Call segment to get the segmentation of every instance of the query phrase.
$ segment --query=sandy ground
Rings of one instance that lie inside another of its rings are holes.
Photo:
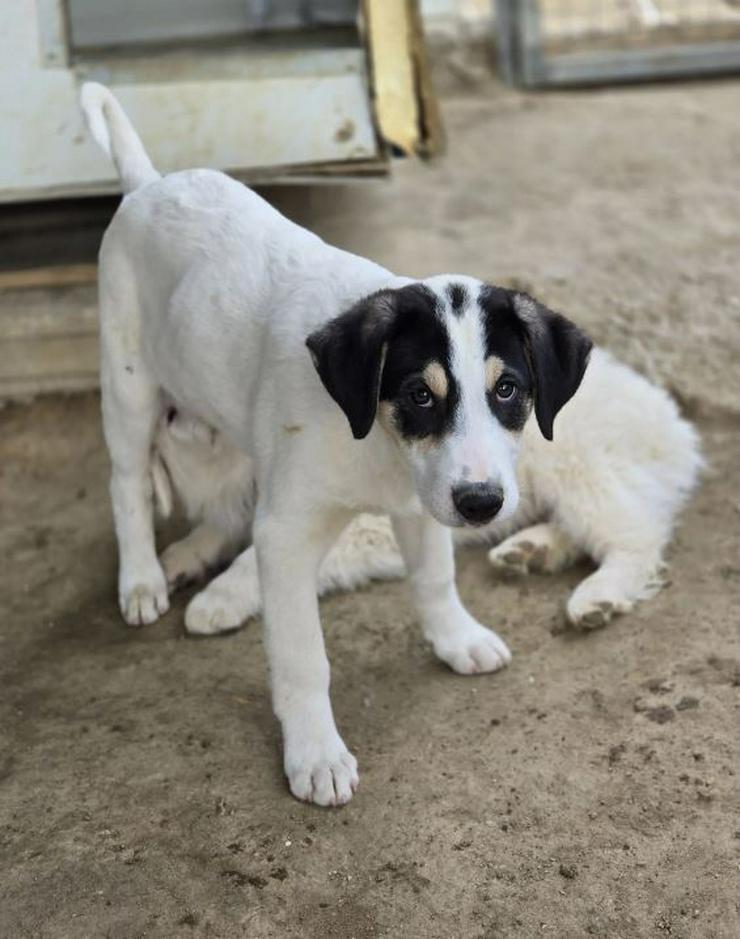
[[[728,83],[526,97],[491,85],[445,102],[451,155],[436,166],[402,165],[390,185],[278,194],[284,209],[334,241],[410,274],[455,269],[530,288],[570,314],[623,356],[668,384],[700,423],[712,470],[686,514],[671,550],[672,585],[633,614],[584,639],[560,633],[562,603],[585,569],[519,581],[496,580],[479,550],[460,556],[461,592],[475,614],[501,631],[516,654],[505,673],[471,680],[455,676],[434,661],[417,634],[403,584],[382,585],[323,603],[337,720],[361,764],[362,786],[350,806],[331,812],[292,801],[281,776],[277,729],[269,708],[259,627],[214,640],[194,641],[182,636],[183,594],[162,622],[140,631],[124,627],[115,605],[115,552],[107,496],[107,466],[95,395],[10,407],[0,413],[0,598],[0,937],[356,937],[685,937],[731,939],[740,935],[740,438],[740,84]]]

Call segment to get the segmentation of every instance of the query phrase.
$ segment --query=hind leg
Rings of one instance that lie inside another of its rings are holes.
[[[391,580],[403,578],[405,567],[388,518],[363,514],[354,519],[342,533],[336,543],[325,557],[319,569],[318,588],[319,597],[334,591],[349,590],[363,586],[373,580]]]
[[[512,535],[490,550],[488,557],[491,564],[497,569],[524,574],[535,572],[555,573],[573,564],[583,555],[583,551],[563,529],[550,521],[525,528]]]
[[[202,578],[209,569],[233,558],[238,549],[235,539],[222,529],[207,522],[202,522],[195,527],[183,538],[169,545],[159,558],[165,574],[169,588],[173,590]]]
[[[152,488],[149,470],[150,448],[159,405],[158,391],[132,363],[130,373],[123,365],[123,375],[117,374],[115,363],[102,378],[102,392],[104,429],[112,464],[112,474],[110,488],[119,553],[119,603],[124,618],[130,625],[141,625],[153,622],[168,609],[167,583],[156,555],[153,524]]]
[[[319,597],[335,591],[352,589],[366,584],[372,580],[400,579],[404,573],[404,566],[388,520],[363,514],[351,523],[325,557],[319,569],[317,590]],[[192,599],[186,611],[185,621],[187,632],[200,635],[230,631],[261,612],[262,602],[257,567],[256,551],[252,545],[237,557],[228,569],[217,577]]]
[[[212,635],[233,630],[239,627],[248,619],[258,614],[261,609],[261,594],[258,575],[256,552],[253,545],[237,556],[228,568],[214,579],[191,599],[186,609],[185,616],[186,631],[193,635]]]
[[[607,554],[597,571],[580,583],[567,602],[567,617],[571,624],[585,631],[602,627],[616,614],[629,612],[637,601],[649,598],[663,586],[661,555],[659,550],[630,551],[614,549]]]
[[[160,391],[148,374],[138,350],[138,315],[127,285],[133,281],[121,277],[122,289],[115,289],[110,268],[104,263],[101,251],[101,384],[103,427],[112,465],[110,489],[119,554],[119,603],[123,617],[130,625],[150,624],[168,609],[167,584],[155,551],[152,487],[150,465],[152,441],[160,406]]]

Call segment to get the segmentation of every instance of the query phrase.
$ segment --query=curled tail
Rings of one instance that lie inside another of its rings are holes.
[[[151,162],[140,139],[120,104],[111,92],[101,84],[89,82],[83,85],[80,94],[80,104],[90,132],[95,141],[114,162],[120,178],[123,192],[128,193],[160,177]]]

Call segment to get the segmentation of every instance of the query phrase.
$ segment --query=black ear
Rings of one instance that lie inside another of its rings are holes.
[[[526,294],[516,293],[513,298],[515,311],[523,327],[534,380],[536,418],[543,436],[548,440],[553,440],[553,422],[559,411],[577,391],[586,369],[592,345],[591,340],[567,318],[551,310]]]
[[[395,291],[384,290],[363,299],[348,311],[338,316],[310,335],[306,341],[318,373],[326,389],[348,418],[354,438],[361,439],[367,436],[375,419],[386,346],[395,318]]]

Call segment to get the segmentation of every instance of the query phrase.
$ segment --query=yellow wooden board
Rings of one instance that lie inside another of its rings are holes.
[[[366,37],[370,63],[374,111],[379,133],[384,140],[408,155],[428,156],[440,152],[443,146],[443,134],[435,96],[432,89],[420,16],[417,0],[364,0],[363,7]]]

